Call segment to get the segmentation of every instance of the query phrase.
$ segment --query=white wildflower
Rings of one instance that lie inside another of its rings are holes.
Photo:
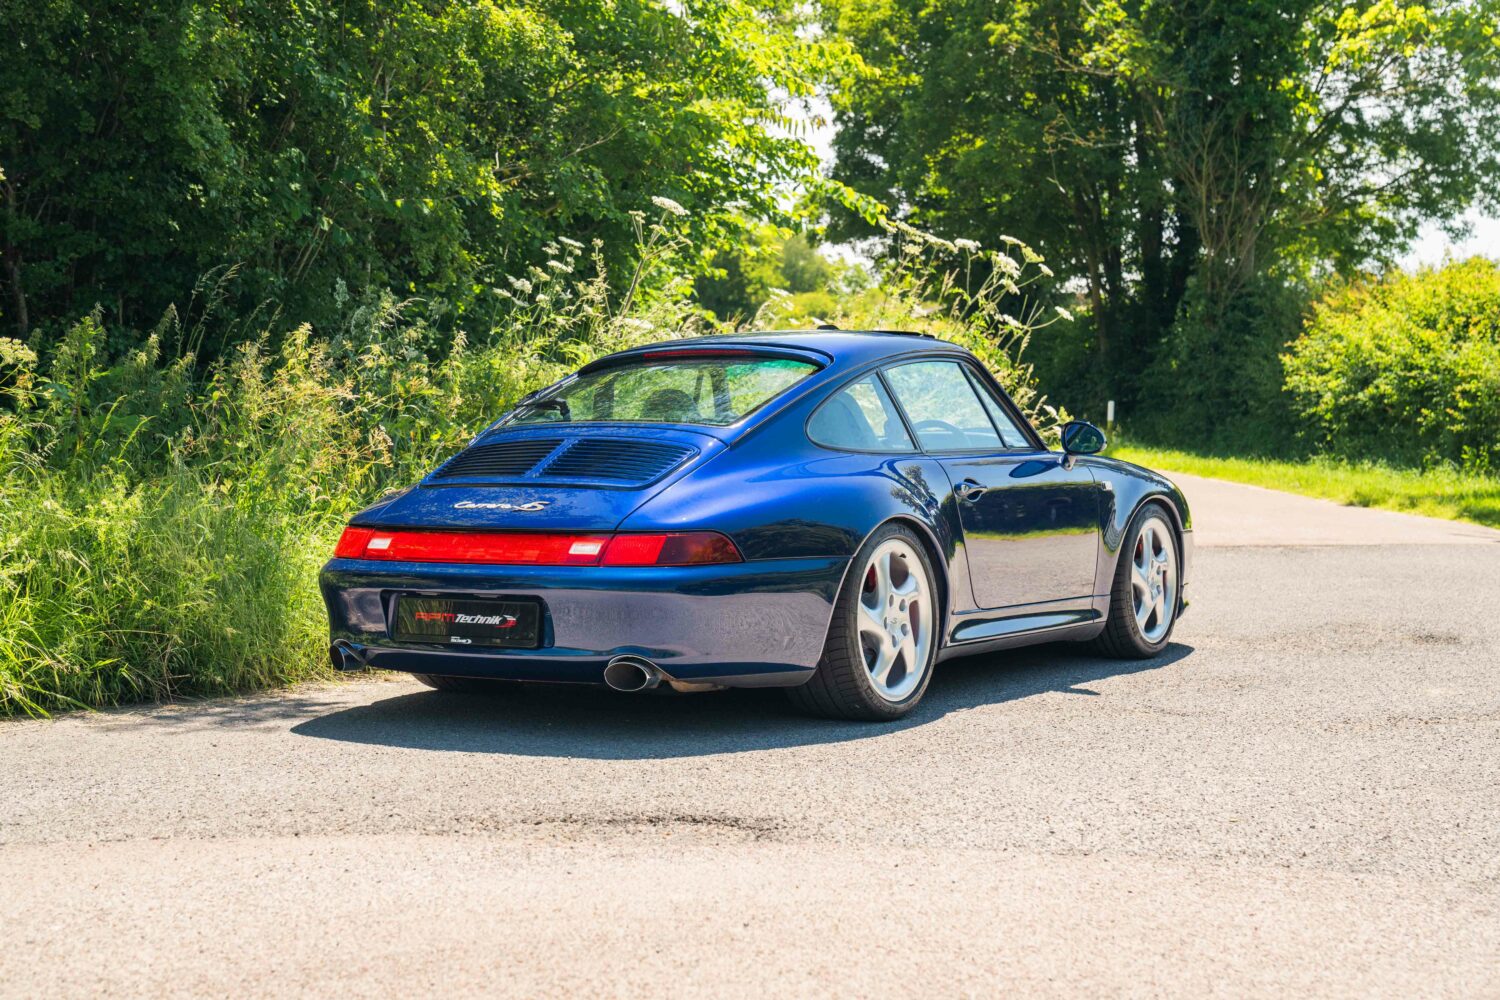
[[[580,250],[584,249],[584,244],[580,242],[564,236],[558,238],[558,242],[565,246],[576,250]]]
[[[507,280],[512,287],[524,294],[530,294],[533,289],[532,283],[526,279],[513,276],[507,276]]]
[[[551,275],[539,267],[533,265],[528,267],[528,271],[535,279],[539,283],[544,283],[551,280]]]
[[[999,318],[1002,323],[1007,326],[1013,328],[1019,328],[1021,325],[1019,321],[1014,317],[1008,314],[1002,314]]]
[[[1074,316],[1069,310],[1062,306],[1059,305],[1054,307],[1058,316],[1065,320],[1070,321],[1074,321]]]
[[[681,217],[689,214],[687,210],[679,203],[672,199],[661,196],[654,196],[650,199],[655,206],[673,215]]]
[[[1053,270],[1044,263],[1038,263],[1038,270],[1046,277],[1051,278],[1055,276]]]
[[[561,261],[555,259],[547,261],[547,267],[559,273],[572,273],[573,269],[571,266]]]
[[[1018,276],[1020,272],[1020,266],[1013,258],[1003,255],[997,255],[995,262],[997,268],[1001,273],[1010,277]]]
[[[977,241],[965,238],[960,238],[953,241],[956,248],[970,252],[977,252],[982,248]]]
[[[1001,242],[1007,245],[1019,245],[1021,241],[1009,235],[1002,235],[1000,238]]]
[[[562,251],[560,247],[556,242],[549,241],[548,243],[544,244],[543,249],[549,256],[555,256]]]

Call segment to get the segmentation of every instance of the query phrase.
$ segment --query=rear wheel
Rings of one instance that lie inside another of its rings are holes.
[[[431,688],[444,692],[489,695],[507,693],[520,686],[512,682],[499,681],[486,679],[446,675],[411,674],[417,681]]]
[[[1159,503],[1148,503],[1135,514],[1125,535],[1127,543],[1120,553],[1111,592],[1110,608],[1105,630],[1093,641],[1098,652],[1114,658],[1137,659],[1155,656],[1168,644],[1180,607],[1180,579],[1181,567],[1177,535],[1168,514]]]
[[[852,561],[838,598],[822,658],[811,681],[787,691],[793,703],[803,711],[832,718],[884,721],[903,717],[920,701],[929,683],[936,654],[940,618],[933,570],[921,540],[908,528],[892,524],[876,531]]]

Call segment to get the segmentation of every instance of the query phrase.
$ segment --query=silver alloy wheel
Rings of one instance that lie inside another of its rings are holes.
[[[1132,568],[1131,575],[1132,605],[1137,625],[1143,638],[1153,644],[1161,641],[1170,628],[1177,608],[1178,569],[1174,532],[1161,516],[1153,514],[1142,522],[1131,551]]]
[[[866,564],[856,608],[858,634],[863,660],[876,693],[889,702],[898,702],[910,695],[920,684],[927,668],[936,620],[932,600],[933,590],[920,557],[906,541],[893,537],[877,547]]]

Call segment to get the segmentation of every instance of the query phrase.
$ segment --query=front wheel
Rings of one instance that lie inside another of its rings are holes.
[[[1127,541],[1120,553],[1112,587],[1108,618],[1105,629],[1094,641],[1095,648],[1104,655],[1122,659],[1143,659],[1157,655],[1168,644],[1181,604],[1181,565],[1176,532],[1160,503],[1148,503],[1134,515],[1124,536]]]
[[[812,680],[787,692],[794,704],[808,713],[834,718],[879,721],[896,720],[912,710],[926,691],[937,651],[940,618],[934,572],[922,543],[912,530],[894,523],[876,531],[852,561],[838,597],[823,654]]]

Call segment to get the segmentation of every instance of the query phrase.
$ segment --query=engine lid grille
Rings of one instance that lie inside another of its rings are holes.
[[[524,477],[562,444],[563,438],[512,438],[474,446],[461,452],[438,469],[433,475],[433,479],[468,478],[511,479]]]
[[[584,438],[578,440],[554,458],[541,470],[540,475],[546,479],[599,480],[632,484],[644,484],[655,480],[678,466],[697,450],[689,446],[666,442],[621,438]]]
[[[459,453],[432,474],[431,481],[538,482],[567,482],[594,483],[611,486],[644,486],[662,477],[698,452],[695,447],[681,443],[637,438],[592,437],[504,438],[475,445]]]

